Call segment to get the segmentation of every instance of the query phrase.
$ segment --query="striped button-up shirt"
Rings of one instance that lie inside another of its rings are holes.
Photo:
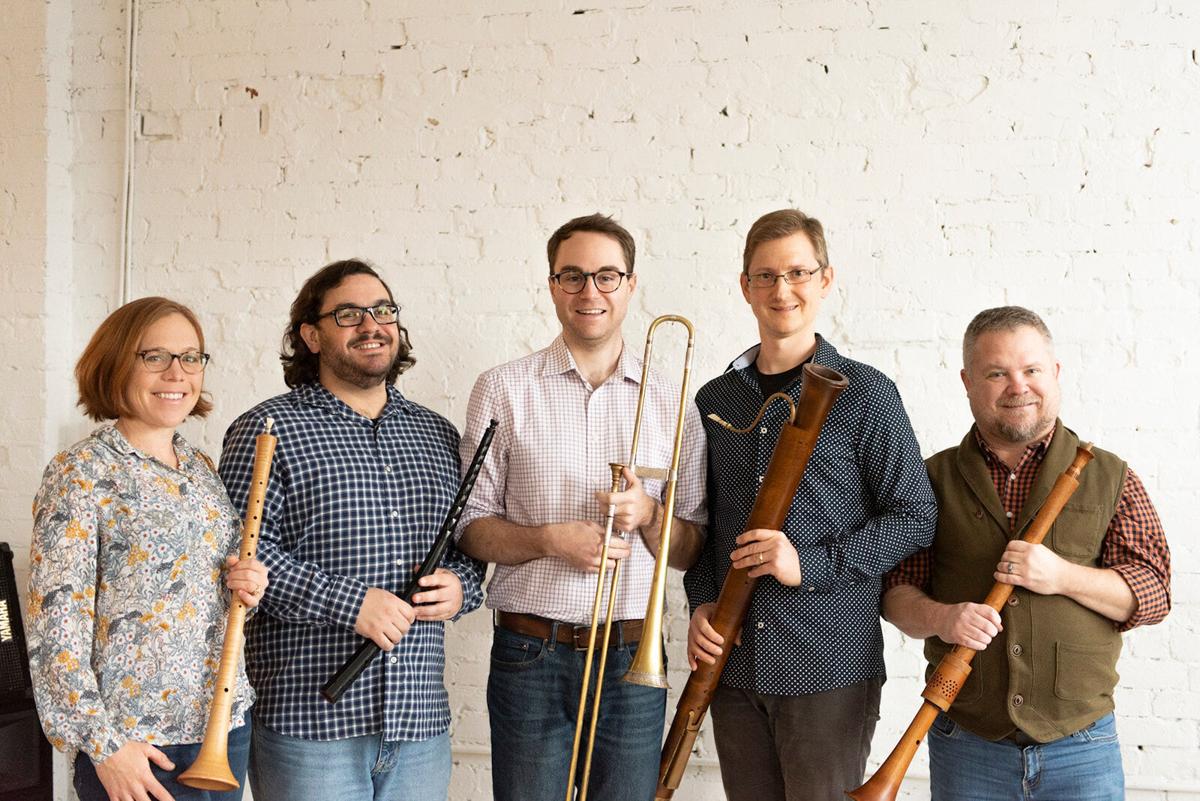
[[[1127,468],[1123,489],[1102,543],[1099,567],[1114,569],[1128,584],[1138,605],[1131,618],[1117,625],[1119,632],[1160,622],[1170,610],[1170,554],[1161,522],[1144,486],[1132,469]],[[1018,464],[1011,468],[990,449],[976,427],[974,431],[999,498],[1012,526],[1019,517],[1032,489],[1044,458],[1057,429],[1057,425],[1044,438],[1027,446]],[[885,580],[885,590],[904,584],[916,586],[926,592],[930,592],[932,579],[932,554],[926,549],[912,555],[894,569]]]
[[[451,718],[444,682],[443,622],[417,620],[395,649],[376,657],[336,706],[319,697],[319,689],[364,640],[353,629],[368,587],[400,593],[411,579],[413,568],[423,560],[456,493],[459,481],[458,432],[444,418],[404,398],[394,387],[388,387],[388,401],[374,421],[359,414],[319,384],[307,384],[262,403],[239,417],[226,433],[220,471],[235,507],[245,514],[256,441],[266,417],[274,418],[277,441],[265,502],[258,557],[270,570],[270,583],[257,614],[247,627],[247,671],[258,695],[254,718],[277,732],[306,739],[332,740],[382,732],[387,740],[423,740],[445,732]],[[442,563],[463,582],[463,614],[481,603],[483,566],[451,548]]]
[[[803,584],[791,588],[770,577],[759,581],[738,645],[733,648],[721,683],[766,694],[797,695],[827,691],[885,674],[879,604],[882,576],[904,557],[932,543],[937,506],[912,428],[894,383],[873,367],[842,357],[830,343],[818,336],[813,361],[846,375],[850,384],[832,406],[781,530],[798,552]],[[712,510],[708,541],[698,563],[686,574],[685,584],[692,607],[715,601],[728,571],[736,537],[743,532],[788,412],[784,403],[772,403],[755,432],[737,435],[705,419],[709,453],[709,502]],[[739,426],[754,419],[764,399],[754,369],[758,345],[739,357],[724,374],[705,385],[696,396],[701,414],[715,413]],[[795,380],[783,389],[794,401],[799,399],[802,380]]]
[[[595,500],[596,491],[611,489],[610,462],[628,463],[643,362],[625,346],[616,370],[602,385],[593,388],[582,376],[560,334],[548,348],[482,373],[471,395],[461,453],[466,464],[491,418],[500,424],[460,524],[459,534],[474,520],[494,516],[525,527],[581,519],[603,524],[605,510]],[[578,625],[590,621],[597,577],[576,569],[559,557],[543,557],[517,565],[497,565],[487,589],[487,606],[492,609],[533,614]],[[638,466],[664,468],[670,464],[679,401],[678,387],[650,369],[637,460]],[[688,403],[675,502],[675,516],[700,525],[704,523],[704,440],[695,405]],[[641,619],[644,615],[655,561],[635,531],[632,553],[624,562],[613,619]],[[642,487],[649,496],[662,500],[666,482],[646,479]],[[602,608],[607,608],[607,585]]]

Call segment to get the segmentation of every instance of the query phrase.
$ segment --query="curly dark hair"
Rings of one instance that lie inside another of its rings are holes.
[[[300,333],[302,324],[316,325],[327,292],[336,287],[348,276],[361,274],[376,277],[384,287],[391,302],[396,303],[391,289],[371,264],[361,259],[347,259],[328,264],[308,279],[301,288],[291,307],[289,324],[284,333],[280,358],[283,365],[285,383],[292,388],[319,381],[319,356],[308,349]],[[397,358],[386,376],[386,383],[391,384],[416,361],[411,355],[412,347],[407,330],[397,322],[398,336]]]

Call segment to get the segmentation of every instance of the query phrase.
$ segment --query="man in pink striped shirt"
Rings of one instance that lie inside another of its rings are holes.
[[[598,214],[572,219],[548,240],[548,290],[563,330],[547,348],[485,372],[477,380],[470,401],[462,451],[469,460],[490,418],[501,422],[460,525],[458,547],[473,556],[496,564],[485,602],[496,614],[487,700],[492,734],[492,776],[495,801],[561,799],[566,789],[584,659],[602,545],[604,516],[610,504],[616,509],[614,529],[625,533],[610,544],[608,568],[622,562],[588,795],[595,801],[651,797],[655,788],[665,710],[665,691],[620,682],[638,645],[661,531],[665,482],[625,474],[626,489],[610,494],[610,462],[627,463],[642,375],[642,359],[624,343],[621,327],[637,284],[632,235],[612,219]],[[695,406],[688,404],[668,563],[681,570],[695,562],[704,538],[705,442]],[[651,468],[670,465],[679,389],[652,369],[648,374],[637,464]],[[608,602],[606,586],[601,615]]]

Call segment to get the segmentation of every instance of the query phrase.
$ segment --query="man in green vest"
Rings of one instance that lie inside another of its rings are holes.
[[[1124,778],[1112,709],[1122,631],[1161,621],[1170,609],[1170,555],[1161,524],[1139,478],[1118,456],[1098,448],[1077,489],[1041,545],[1031,545],[1019,539],[1076,453],[1079,438],[1059,420],[1059,366],[1047,325],[1031,310],[1010,306],[981,311],[965,330],[961,374],[975,423],[960,444],[927,460],[940,514],[933,546],[903,561],[885,581],[883,616],[909,636],[926,638],[925,653],[932,669],[952,646],[962,644],[978,650],[970,676],[948,713],[939,714],[929,735],[932,801],[1012,799],[1124,799]],[[997,580],[1015,589],[1002,615],[980,603]]]

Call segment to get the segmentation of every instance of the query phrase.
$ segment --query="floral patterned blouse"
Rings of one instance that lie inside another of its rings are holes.
[[[161,746],[202,741],[226,626],[229,597],[222,580],[223,559],[237,549],[241,527],[224,489],[206,457],[176,433],[173,444],[180,464],[176,470],[139,451],[111,424],[56,456],[47,467],[34,504],[29,603],[29,650],[35,697],[43,727],[53,746],[70,754],[82,750],[99,763],[131,739]],[[239,665],[231,727],[241,726],[254,695]]]

